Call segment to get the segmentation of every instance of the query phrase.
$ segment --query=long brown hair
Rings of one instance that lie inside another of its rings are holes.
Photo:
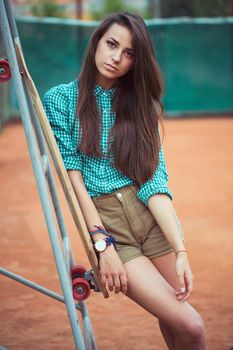
[[[162,83],[158,67],[154,56],[153,47],[145,24],[142,18],[136,15],[123,12],[108,16],[99,26],[92,35],[83,66],[79,78],[79,93],[77,111],[77,115],[79,119],[81,128],[79,140],[79,147],[81,151],[87,155],[98,157],[102,157],[100,146],[101,124],[101,117],[98,111],[95,97],[93,94],[97,69],[95,62],[95,55],[98,43],[104,34],[112,24],[116,23],[124,26],[129,29],[132,34],[132,41],[134,53],[134,64],[133,69],[118,79],[117,90],[113,102],[113,110],[116,116],[116,120],[111,133],[113,141],[111,146],[114,156],[114,164],[117,169],[140,184],[144,183],[152,177],[158,164],[158,158],[160,146],[159,128],[159,123],[163,109],[160,99],[162,91]]]

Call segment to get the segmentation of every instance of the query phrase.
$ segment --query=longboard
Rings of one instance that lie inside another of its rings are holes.
[[[93,275],[98,288],[102,292],[104,297],[108,299],[109,295],[107,289],[102,286],[99,268],[98,261],[85,221],[68,175],[66,170],[54,136],[48,120],[45,113],[44,109],[37,90],[28,70],[24,58],[19,38],[15,38],[15,47],[18,61],[26,86],[37,116],[50,152],[61,184],[74,221],[77,228],[83,245],[93,271]]]

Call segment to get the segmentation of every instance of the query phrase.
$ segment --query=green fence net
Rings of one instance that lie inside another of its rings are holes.
[[[160,65],[165,85],[164,105],[166,114],[170,117],[181,115],[233,113],[233,18],[202,19],[192,19],[186,18],[176,19],[148,20],[147,23],[155,49],[156,55]],[[17,17],[17,24],[26,61],[29,69],[41,96],[52,86],[74,80],[78,75],[87,44],[91,34],[98,22],[84,22],[73,20]],[[13,98],[9,99],[3,103],[12,105]],[[8,88],[13,90],[12,85]]]

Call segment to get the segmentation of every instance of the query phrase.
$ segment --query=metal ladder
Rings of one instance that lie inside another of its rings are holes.
[[[97,350],[94,334],[86,305],[84,301],[75,302],[72,291],[72,285],[70,275],[70,270],[75,264],[70,242],[61,209],[50,162],[43,133],[37,118],[35,110],[28,95],[24,82],[20,73],[20,69],[17,61],[14,43],[15,38],[19,38],[17,29],[11,6],[9,0],[0,0],[0,27],[2,34],[4,46],[6,51],[15,90],[19,106],[21,118],[25,133],[34,173],[46,223],[62,290],[63,296],[60,295],[1,267],[0,272],[1,274],[40,292],[63,303],[65,303],[71,327],[76,350]],[[83,333],[82,333],[78,316],[78,311],[80,311],[83,324]],[[7,75],[7,67],[3,66],[0,70],[0,75]],[[59,242],[59,233],[62,238],[62,248]],[[59,231],[57,230],[58,225]]]

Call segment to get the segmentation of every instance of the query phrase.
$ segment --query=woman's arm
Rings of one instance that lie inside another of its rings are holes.
[[[101,279],[103,286],[106,286],[106,281],[108,284],[110,292],[115,286],[115,292],[117,293],[121,290],[125,295],[127,291],[127,279],[126,272],[122,263],[113,245],[109,245],[105,251],[99,253],[100,259],[99,259]],[[103,226],[96,208],[87,191],[83,180],[82,173],[76,170],[69,170],[68,173],[70,179],[73,187],[89,231],[93,230],[95,229],[95,225],[99,226]],[[99,233],[92,236],[95,242],[100,239],[106,238],[105,234]]]
[[[179,288],[176,293],[179,300],[183,300],[184,301],[188,299],[192,291],[192,274],[186,252],[182,252],[185,248],[180,231],[176,218],[174,214],[174,209],[171,200],[167,195],[163,194],[157,194],[150,197],[148,201],[148,206],[151,212],[176,254],[176,271],[178,276],[179,282]]]
[[[86,222],[88,227],[89,231],[95,229],[95,225],[102,225],[103,226],[93,202],[89,196],[82,178],[83,158],[81,154],[77,149],[77,141],[72,140],[71,135],[72,130],[68,121],[70,117],[70,109],[69,101],[72,101],[71,94],[74,95],[74,90],[70,90],[70,85],[63,84],[49,90],[44,97],[44,107],[55,137],[62,157],[79,203]],[[105,286],[107,281],[110,291],[115,287],[115,292],[123,291],[121,292],[126,293],[127,289],[127,279],[124,267],[117,253],[112,245],[109,245],[105,251],[100,253],[100,261],[99,259],[101,279],[104,286]],[[105,238],[106,236],[100,233],[92,236],[94,241]]]

